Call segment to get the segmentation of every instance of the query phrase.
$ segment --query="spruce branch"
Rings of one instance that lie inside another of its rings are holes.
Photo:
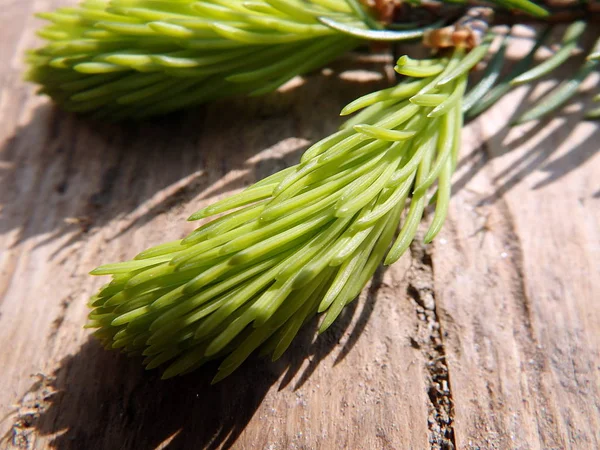
[[[439,231],[446,215],[450,194],[450,178],[456,163],[462,124],[462,103],[469,68],[478,61],[459,47],[450,57],[418,61],[405,57],[398,60],[398,72],[416,74],[395,86],[357,99],[342,111],[343,116],[361,111],[334,134],[311,146],[298,163],[192,215],[190,221],[224,214],[193,231],[188,237],[146,250],[130,261],[102,266],[91,272],[95,275],[112,275],[112,281],[90,300],[91,311],[88,324],[106,347],[121,348],[127,353],[144,354],[147,369],[166,364],[165,378],[188,372],[215,358],[224,359],[214,380],[218,381],[232,372],[258,347],[267,348],[276,360],[285,350],[304,322],[322,312],[321,333],[333,323],[345,306],[356,298],[381,263],[391,264],[399,259],[411,243],[430,199],[430,188],[437,183],[434,218],[424,240],[431,241]]]
[[[97,116],[115,120],[128,117],[142,117],[165,113],[226,96],[238,94],[258,95],[274,90],[295,76],[319,68],[359,44],[357,39],[320,23],[318,18],[331,18],[348,25],[361,26],[361,22],[344,1],[261,0],[250,2],[223,0],[189,0],[165,2],[146,0],[86,0],[77,8],[63,8],[39,16],[50,21],[38,34],[50,43],[30,53],[28,79],[41,85],[41,93],[47,94],[69,111],[92,112]]]
[[[420,39],[427,32],[448,22],[456,13],[415,23],[410,19],[388,25],[373,18],[379,11],[368,12],[355,0],[185,0],[167,1],[145,0],[84,0],[78,7],[60,8],[55,11],[37,15],[51,23],[37,33],[49,43],[28,53],[28,80],[40,85],[39,93],[48,95],[67,110],[112,120],[144,117],[163,114],[231,95],[260,95],[276,89],[292,78],[322,67],[342,54],[368,41],[392,41]],[[541,16],[545,15],[544,9],[528,0],[497,0],[495,4]],[[414,10],[425,10],[431,6],[425,1],[415,3]]]
[[[467,91],[469,72],[488,56],[496,36],[491,8],[461,4],[458,20],[396,22],[375,20],[357,0],[176,0],[86,0],[79,6],[41,15],[53,23],[39,32],[50,43],[29,54],[29,78],[67,109],[111,119],[136,118],[165,113],[229,95],[259,95],[275,89],[293,77],[317,68],[364,42],[422,39],[421,44],[434,48],[435,58],[418,60],[403,55],[394,69],[405,78],[398,85],[361,97],[343,108],[342,115],[354,114],[339,131],[310,147],[298,163],[192,215],[189,220],[212,219],[183,239],[148,249],[130,261],[101,266],[91,273],[113,277],[90,301],[89,326],[105,346],[144,356],[146,368],[165,367],[164,378],[190,372],[213,358],[223,359],[215,382],[230,374],[258,348],[278,359],[307,320],[322,313],[320,332],[324,332],[367,283],[379,265],[396,263],[413,240],[428,204],[435,204],[435,212],[424,241],[432,241],[444,223],[451,191],[450,179],[457,162],[463,118],[476,117],[512,89],[551,75],[576,52],[583,32],[595,26],[587,19],[572,23],[564,34],[559,51],[532,68],[538,48],[548,44],[551,26],[540,32],[530,53],[503,79],[500,75],[511,34],[506,35],[491,56],[479,83]],[[600,38],[578,70],[514,123],[543,118],[567,102],[600,63]],[[499,0],[494,3],[544,17],[546,9],[527,0]],[[587,113],[589,118],[600,117],[600,107]],[[417,2],[415,8],[426,8],[426,2]]]

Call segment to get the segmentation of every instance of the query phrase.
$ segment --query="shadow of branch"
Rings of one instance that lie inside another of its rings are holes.
[[[66,113],[46,103],[32,112],[28,123],[15,130],[0,149],[1,205],[0,235],[16,230],[13,246],[32,238],[42,236],[35,245],[43,245],[69,235],[57,252],[117,218],[129,221],[123,232],[147,224],[155,217],[188,202],[207,200],[235,189],[239,189],[297,162],[302,151],[311,143],[334,132],[340,123],[338,115],[344,104],[362,94],[388,86],[385,67],[388,62],[383,58],[372,60],[350,56],[333,63],[330,70],[311,74],[292,87],[258,98],[231,98],[187,111],[141,122],[104,123]],[[356,77],[346,75],[353,70],[362,70],[371,76]],[[296,140],[282,151],[279,147],[292,137]],[[227,182],[214,186],[228,175]],[[312,113],[319,110],[318,118]]]
[[[294,390],[299,389],[311,376],[318,366],[346,335],[350,336],[337,358],[335,364],[345,357],[361,334],[374,307],[383,272],[381,267],[365,298],[354,302],[346,308],[326,333],[315,339],[318,322],[317,316],[302,328],[287,352],[276,362],[254,355],[229,377],[215,385],[209,385],[219,363],[212,362],[190,374],[167,380],[161,380],[159,371],[144,371],[139,358],[130,358],[112,351],[105,351],[96,340],[90,337],[76,354],[65,357],[51,375],[39,375],[22,400],[4,442],[16,446],[30,445],[36,436],[49,436],[49,447],[60,449],[128,449],[231,448],[260,407],[269,391],[283,389],[296,379]],[[358,303],[362,304],[362,313],[351,327]],[[301,370],[307,358],[310,362]]]
[[[492,180],[495,191],[480,201],[480,206],[494,202],[512,189],[526,177],[537,171],[546,172],[547,176],[533,185],[531,189],[538,189],[558,181],[567,176],[584,164],[598,152],[597,140],[600,135],[600,129],[596,126],[584,140],[578,138],[585,132],[582,128],[583,112],[590,105],[589,96],[584,92],[574,97],[564,108],[555,115],[539,120],[532,127],[520,126],[517,137],[510,136],[512,129],[507,126],[502,127],[497,133],[487,138],[480,146],[460,159],[457,170],[463,172],[460,177],[454,181],[452,191],[454,195],[465,187],[472,178],[492,160],[514,152],[514,157],[508,164],[493,175]],[[534,102],[530,98],[530,94],[535,88],[535,83],[511,116],[517,117],[531,107]],[[568,112],[573,106],[578,107],[576,112]],[[482,117],[477,120],[484,121],[486,117]]]

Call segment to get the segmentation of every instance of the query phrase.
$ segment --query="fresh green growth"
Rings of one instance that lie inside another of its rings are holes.
[[[256,0],[247,2],[224,0],[184,0],[168,1],[146,0],[84,0],[78,8],[63,8],[39,16],[50,21],[50,25],[39,31],[39,35],[49,41],[47,45],[30,53],[28,79],[41,85],[40,92],[48,95],[71,112],[94,112],[96,116],[115,120],[128,117],[142,117],[165,113],[222,97],[237,94],[257,95],[274,90],[295,76],[320,67],[359,44],[360,40],[322,24],[318,18],[331,19],[358,29],[366,26],[344,0]]]
[[[382,262],[390,265],[399,259],[412,242],[427,205],[433,200],[436,208],[425,242],[431,241],[439,231],[446,215],[451,190],[450,179],[456,163],[462,124],[462,100],[469,70],[485,52],[467,54],[458,48],[451,57],[418,61],[403,56],[395,67],[400,74],[414,74],[396,86],[361,97],[344,108],[343,115],[359,112],[338,132],[317,143],[305,152],[300,162],[192,215],[190,221],[225,214],[196,229],[187,238],[148,249],[131,261],[102,266],[91,273],[114,277],[90,302],[89,326],[107,347],[121,348],[128,353],[144,355],[147,369],[166,364],[165,378],[189,372],[212,358],[224,358],[214,381],[229,375],[258,347],[279,358],[303,324],[317,313],[323,313],[320,331],[325,331],[348,303],[354,300]],[[431,195],[430,188],[437,183],[436,193]]]
[[[144,117],[163,114],[230,95],[259,95],[274,90],[292,78],[323,66],[340,55],[367,41],[395,41],[420,39],[428,28],[442,26],[446,22],[393,24],[386,30],[358,0],[83,0],[79,7],[67,7],[37,15],[51,23],[37,33],[49,43],[28,54],[29,70],[27,79],[40,85],[39,93],[49,95],[65,109],[110,120]],[[498,6],[519,9],[533,16],[544,16],[548,12],[529,0],[496,0]],[[418,8],[421,2],[416,0],[413,7]]]
[[[90,300],[89,326],[106,346],[145,356],[146,368],[165,366],[164,378],[192,371],[210,359],[223,359],[215,382],[228,375],[258,348],[278,359],[307,320],[322,312],[321,333],[334,322],[346,304],[355,299],[381,263],[391,264],[399,259],[413,241],[427,205],[436,204],[425,242],[431,241],[441,229],[448,208],[451,175],[456,165],[464,113],[468,119],[486,110],[512,88],[548,76],[572,56],[588,23],[573,22],[564,34],[561,47],[552,57],[532,68],[537,50],[547,42],[550,26],[538,36],[531,52],[505,77],[501,77],[509,35],[490,59],[479,83],[465,96],[468,73],[489,53],[494,29],[468,52],[458,46],[450,56],[442,50],[437,58],[422,60],[400,57],[395,70],[405,78],[396,86],[364,96],[346,106],[341,115],[356,113],[339,131],[309,148],[299,163],[193,215],[190,220],[213,218],[184,239],[148,249],[131,261],[102,266],[91,273],[112,276],[112,281]],[[428,28],[444,24],[391,24],[387,30],[372,18],[358,0],[86,0],[79,6],[41,15],[53,23],[39,32],[50,43],[29,54],[29,78],[66,109],[112,120],[150,116],[165,113],[229,95],[258,95],[275,89],[293,77],[317,68],[365,41],[394,41],[421,38]],[[598,42],[578,71],[514,122],[540,119],[570,100],[586,77],[600,65]],[[494,3],[542,16],[546,11],[528,0],[498,0]],[[488,24],[480,20],[468,25],[483,36]],[[466,32],[460,21],[439,31]],[[600,116],[599,108],[588,113],[590,119]]]

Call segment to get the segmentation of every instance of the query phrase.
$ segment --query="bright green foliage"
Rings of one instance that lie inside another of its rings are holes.
[[[50,96],[68,110],[78,112],[94,112],[97,116],[115,120],[127,117],[142,117],[165,113],[233,94],[258,95],[275,89],[295,76],[320,67],[347,51],[357,46],[360,41],[349,35],[341,33],[319,22],[318,18],[330,18],[353,27],[366,28],[344,0],[256,0],[249,2],[222,0],[178,0],[174,1],[138,0],[86,0],[77,8],[61,8],[54,12],[39,15],[52,23],[38,32],[50,43],[30,53],[28,59],[31,67],[27,78],[42,85],[41,92]]]
[[[475,117],[516,86],[532,82],[550,74],[574,55],[588,23],[577,21],[568,28],[556,54],[532,68],[538,48],[548,43],[549,27],[538,36],[530,53],[516,64],[508,76],[501,77],[509,34],[491,57],[478,84],[465,96],[468,74],[489,53],[494,30],[469,52],[457,47],[452,54],[441,51],[436,59],[418,60],[403,56],[394,69],[405,78],[396,86],[361,97],[344,108],[341,115],[356,113],[339,131],[309,148],[299,163],[192,215],[191,221],[219,215],[181,240],[148,249],[131,261],[102,266],[91,273],[112,276],[112,281],[90,300],[89,326],[106,346],[145,356],[147,369],[165,365],[164,378],[188,372],[215,358],[224,359],[214,381],[227,376],[258,348],[278,359],[307,320],[322,312],[321,333],[333,323],[347,303],[355,299],[381,263],[391,264],[399,259],[413,241],[427,205],[436,204],[425,242],[431,241],[441,229],[448,208],[451,176],[457,161],[463,117]],[[297,75],[316,69],[365,41],[394,41],[421,38],[428,27],[393,23],[388,30],[372,18],[358,0],[86,0],[79,6],[41,15],[53,23],[39,32],[50,43],[29,54],[29,79],[42,85],[41,90],[70,111],[90,113],[112,120],[161,114],[235,94],[257,95],[271,91]],[[600,39],[578,71],[517,119],[516,123],[543,118],[573,97],[586,77],[600,65]],[[543,16],[547,12],[528,0],[496,0],[497,4]],[[599,108],[588,113],[589,118],[600,117]]]
[[[349,302],[356,298],[383,260],[388,265],[398,260],[412,242],[427,205],[433,197],[436,209],[425,241],[433,240],[444,220],[450,195],[450,178],[456,163],[462,124],[461,106],[469,68],[478,61],[458,48],[450,58],[419,61],[401,57],[396,68],[399,73],[423,73],[423,78],[410,78],[396,86],[362,97],[348,105],[341,114],[359,112],[336,133],[308,148],[298,165],[290,167],[192,215],[191,221],[226,213],[197,229],[186,238],[146,250],[131,261],[106,265],[91,272],[96,275],[112,275],[114,280],[92,298],[89,327],[98,328],[96,334],[106,346],[145,355],[147,368],[168,364],[163,377],[189,372],[208,360],[224,357],[215,381],[230,374],[260,345],[277,358],[285,351],[303,323],[319,312],[324,314],[320,331],[326,330]],[[432,197],[429,188],[437,182],[437,193]]]
[[[41,85],[39,92],[50,96],[65,109],[111,120],[139,118],[166,113],[230,95],[258,95],[274,90],[295,76],[319,68],[364,41],[394,41],[420,39],[427,29],[443,25],[443,19],[434,24],[401,24],[403,30],[385,30],[366,10],[359,0],[85,0],[77,7],[61,8],[53,12],[38,14],[51,23],[37,33],[49,43],[27,55],[30,66],[27,79]],[[532,15],[543,16],[547,11],[528,0],[496,0],[497,5],[527,12]]]

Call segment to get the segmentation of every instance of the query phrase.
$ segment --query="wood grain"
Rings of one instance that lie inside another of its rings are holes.
[[[523,111],[527,104],[556,82],[541,82],[532,92],[521,88],[501,101],[482,118],[465,130],[462,168],[457,175],[449,220],[433,251],[436,298],[441,325],[446,334],[445,344],[454,401],[456,443],[459,448],[580,449],[600,447],[600,366],[600,317],[597,302],[600,292],[599,237],[600,223],[597,173],[600,168],[598,149],[599,130],[596,124],[581,121],[579,114],[568,113],[554,120],[508,129],[504,125],[508,118]]]
[[[600,309],[595,302],[600,292],[598,127],[579,123],[576,113],[529,131],[523,127],[506,134],[507,113],[521,101],[521,89],[467,128],[448,224],[433,246],[414,245],[398,264],[377,274],[372,284],[327,333],[315,339],[315,322],[309,325],[277,364],[253,358],[223,383],[210,387],[215,366],[164,383],[157,372],[144,372],[139,361],[103,350],[82,328],[87,314],[86,300],[104,281],[86,274],[98,264],[129,258],[152,244],[184,236],[194,227],[184,219],[200,206],[296,162],[304,148],[337,128],[337,111],[350,99],[388,84],[389,60],[337,62],[332,71],[316,74],[282,92],[260,99],[227,101],[146,123],[117,125],[92,122],[58,111],[22,81],[22,52],[35,44],[33,13],[65,2],[0,0],[0,95],[0,354],[0,448],[117,449],[174,448],[315,449],[532,448],[596,448],[600,445],[599,382]]]

